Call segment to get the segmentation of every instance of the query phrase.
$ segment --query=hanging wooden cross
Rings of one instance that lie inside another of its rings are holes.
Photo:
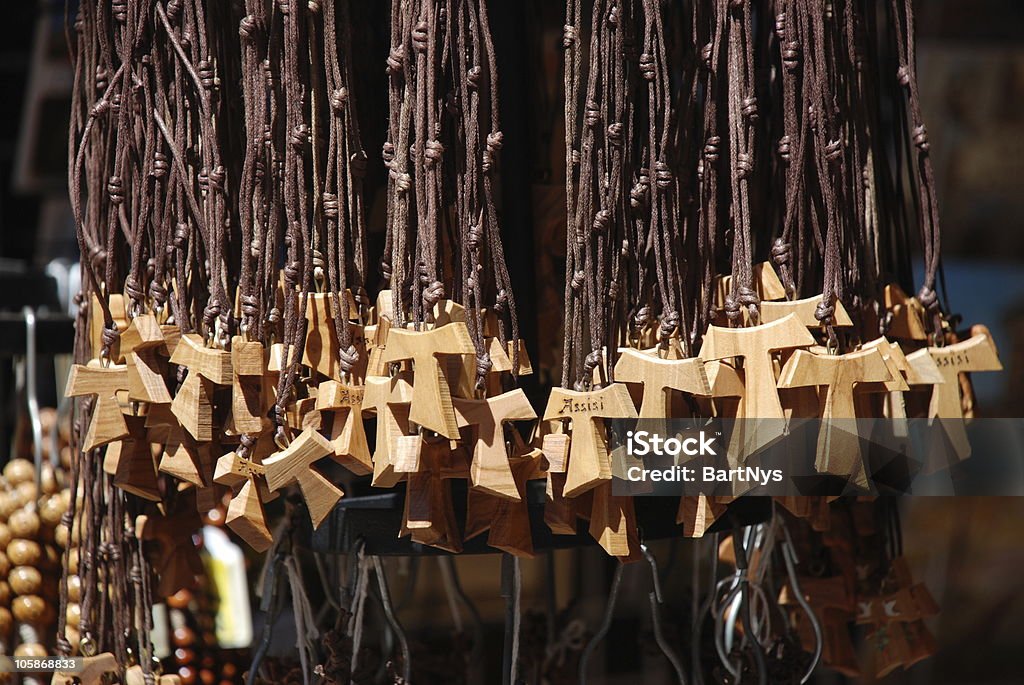
[[[233,336],[231,344],[232,396],[231,424],[237,433],[259,434],[263,429],[265,414],[262,394],[264,370],[264,350],[261,342],[247,340],[242,336]]]
[[[887,330],[887,334],[897,338],[922,341],[928,338],[925,322],[925,310],[922,304],[916,298],[908,296],[900,287],[894,284],[885,285],[883,298],[886,312],[890,315]]]
[[[155,404],[169,404],[172,399],[165,382],[157,350],[166,349],[166,342],[160,325],[153,314],[144,314],[134,318],[120,337],[120,352],[124,356],[128,371],[128,399]]]
[[[418,451],[419,469],[408,474],[401,536],[410,534],[414,542],[443,549],[455,553],[462,552],[462,542],[452,500],[450,486],[444,482],[444,472],[451,455],[451,449],[448,441],[423,441]]]
[[[171,363],[187,368],[188,373],[172,402],[172,410],[182,426],[198,441],[209,441],[213,439],[213,407],[212,403],[213,385],[230,386],[233,378],[230,352],[206,347],[198,334],[184,334],[180,339],[171,356]]]
[[[335,454],[332,444],[315,430],[307,428],[285,449],[265,459],[263,465],[267,484],[270,489],[276,491],[292,483],[297,483],[307,506],[314,528],[318,528],[344,494],[341,490],[313,467],[322,458]]]
[[[414,367],[413,395],[409,419],[416,424],[452,440],[458,440],[460,436],[448,384],[442,371],[438,356],[475,354],[475,348],[465,325],[461,323],[452,323],[429,331],[412,331],[394,328],[389,333],[383,359],[386,364],[412,359]]]
[[[606,481],[598,484],[591,490],[592,496],[589,530],[590,534],[607,553],[624,561],[636,559],[640,554],[639,541],[632,496],[617,496],[612,493],[612,482]]]
[[[146,416],[123,415],[122,418],[128,430],[127,436],[123,439],[109,444],[104,459],[103,467],[105,472],[113,477],[114,484],[121,489],[147,500],[158,501],[162,499],[157,478],[157,471],[150,440],[146,426]]]
[[[544,477],[540,467],[540,450],[527,446],[514,432],[512,454],[510,464],[520,497],[515,500],[492,496],[482,491],[470,489],[468,496],[465,540],[487,532],[487,545],[517,556],[532,558],[534,554],[529,507],[526,498],[526,487],[529,480]]]
[[[643,385],[643,397],[638,415],[640,419],[669,418],[671,414],[669,409],[670,391],[674,390],[699,395],[710,395],[711,391],[703,360],[697,358],[677,360],[661,359],[653,355],[631,349],[621,349],[619,358],[615,366],[615,380],[630,383],[639,383]]]
[[[307,297],[306,318],[308,322],[302,360],[302,364],[309,367],[319,374],[331,379],[341,379],[341,369],[339,363],[338,335],[332,313],[331,296],[327,293],[309,293]],[[362,325],[349,321],[349,327],[352,343],[358,354],[358,360],[351,374],[353,378],[363,378],[367,371],[367,335]],[[348,301],[350,319],[359,313],[352,293],[346,290],[344,294]]]
[[[159,471],[198,488],[210,487],[214,468],[214,460],[210,443],[199,443],[179,425],[171,430],[159,463]]]
[[[475,426],[476,430],[470,475],[473,488],[495,496],[518,501],[520,493],[510,465],[505,438],[505,423],[512,421],[535,420],[537,416],[522,389],[518,388],[502,395],[481,400],[454,399],[454,405],[460,427]]]
[[[759,306],[759,310],[761,323],[767,324],[781,319],[793,313],[803,325],[812,329],[821,328],[824,324],[816,318],[815,313],[822,300],[821,294],[798,300],[776,302],[762,302]],[[841,301],[837,299],[834,302],[834,312],[830,324],[834,327],[853,327],[853,322]]]
[[[873,348],[840,355],[816,354],[802,350],[796,351],[783,368],[778,384],[778,388],[811,387],[826,387],[825,394],[821,401],[819,416],[822,422],[818,439],[816,468],[820,472],[849,477],[858,487],[868,487],[868,480],[863,462],[857,425],[854,394],[862,384],[883,383],[892,380],[888,367],[877,348]]]
[[[986,327],[977,325],[972,328],[971,338],[942,347],[930,347],[916,351],[906,357],[913,367],[919,356],[928,355],[934,360],[943,379],[942,383],[933,386],[928,418],[938,421],[957,458],[962,460],[970,456],[971,448],[965,428],[960,379],[960,374],[979,371],[998,371],[1003,369],[995,345]]]
[[[368,446],[362,414],[365,386],[350,385],[331,380],[319,384],[315,405],[317,410],[334,414],[331,426],[331,442],[333,446],[335,460],[358,476],[373,473],[373,464]]]
[[[202,563],[192,539],[192,533],[200,529],[202,522],[193,504],[192,506],[182,506],[177,512],[162,516],[139,515],[136,519],[136,534],[140,540],[153,542],[149,550],[154,572],[159,582],[154,590],[154,597],[169,597],[182,588],[195,587],[196,577],[202,575],[203,571]]]
[[[266,440],[259,441],[252,454],[245,458],[234,450],[222,456],[218,461],[214,478],[214,482],[230,487],[234,494],[229,504],[225,520],[227,526],[246,541],[256,552],[262,552],[269,548],[274,540],[267,524],[263,503],[277,497],[276,493],[270,492],[265,483],[265,470],[261,462],[263,457],[270,454],[269,448],[261,449],[260,445],[273,443],[269,435]]]
[[[704,338],[699,357],[705,361],[724,360],[738,357],[743,359],[743,391],[736,415],[743,423],[742,453],[740,459],[754,452],[780,437],[784,431],[784,413],[776,386],[775,368],[772,353],[776,351],[813,345],[815,339],[795,315],[790,314],[775,322],[744,328],[729,328],[710,326]]]
[[[856,623],[872,627],[866,638],[874,672],[879,678],[899,667],[908,667],[934,653],[936,649],[935,640],[925,626],[923,619],[938,614],[938,608],[926,587],[922,583],[911,586],[903,587],[893,593],[876,597],[858,598]]]
[[[752,269],[753,287],[761,301],[783,300],[787,294],[784,286],[770,262],[763,262],[753,265]],[[725,301],[732,291],[732,275],[715,276],[715,303],[718,310],[724,309]]]
[[[398,440],[410,432],[409,415],[413,392],[412,385],[405,374],[400,374],[394,377],[382,376],[367,376],[362,410],[376,413],[375,451],[372,456],[373,468],[372,484],[377,487],[392,487],[404,478],[406,474],[395,471],[395,461]]]
[[[93,408],[91,421],[82,445],[82,451],[88,451],[124,438],[129,434],[117,397],[117,392],[127,390],[129,386],[127,366],[114,364],[104,367],[97,360],[86,365],[72,365],[65,393],[67,397],[77,397],[93,395],[97,398]]]
[[[834,576],[823,578],[812,576],[801,576],[798,582],[806,600],[820,621],[823,663],[847,676],[854,677],[859,674],[855,652],[848,625],[856,609],[854,596],[850,591],[843,576]],[[789,585],[783,585],[779,599],[780,604],[793,607],[793,621],[805,649],[813,650],[818,639],[810,622],[798,605]]]
[[[120,672],[120,664],[111,652],[104,652],[93,656],[78,657],[79,661],[79,668],[74,671],[55,671],[51,678],[51,685],[102,685]]]
[[[607,449],[604,422],[605,418],[637,418],[637,414],[627,388],[620,383],[614,383],[598,390],[577,391],[560,388],[552,389],[544,415],[544,420],[567,419],[572,422],[569,459],[563,495],[567,497],[575,497],[595,487],[602,481],[609,481],[612,477],[610,460]]]
[[[701,538],[714,523],[727,509],[727,505],[718,501],[722,498],[700,494],[696,496],[681,496],[675,523],[683,525],[684,537],[695,538]]]

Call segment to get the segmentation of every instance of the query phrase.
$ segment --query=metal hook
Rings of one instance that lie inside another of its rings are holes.
[[[411,679],[411,662],[410,651],[406,635],[393,610],[388,590],[386,577],[379,556],[372,556],[371,559],[377,580],[381,603],[386,619],[398,638],[403,661],[402,670],[402,676],[405,683],[409,683]]]
[[[598,630],[584,648],[580,657],[578,675],[580,685],[587,685],[587,667],[592,653],[607,634],[611,624],[618,593],[621,582],[624,565],[618,561],[609,593],[609,599],[600,625]]]
[[[679,657],[668,643],[664,636],[661,624],[660,605],[663,603],[658,568],[656,560],[645,544],[641,544],[640,548],[651,569],[653,590],[648,596],[651,610],[653,630],[657,644],[674,669],[679,683],[683,685],[688,683]]]
[[[815,648],[813,658],[800,682],[802,685],[809,680],[821,659],[823,648],[823,638],[822,629],[818,618],[807,601],[800,587],[795,569],[798,559],[788,530],[783,522],[782,527],[784,539],[781,545],[783,558],[792,590],[797,601],[808,617],[815,637]]]
[[[36,330],[36,317],[34,311],[26,305],[22,310],[25,318],[26,332],[25,379],[26,396],[33,439],[33,453],[35,468],[37,488],[41,488],[43,463],[42,448],[42,425],[39,408],[37,388],[37,355]]]

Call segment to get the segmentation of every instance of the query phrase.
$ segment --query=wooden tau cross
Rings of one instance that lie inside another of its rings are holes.
[[[182,588],[195,586],[195,578],[203,573],[202,563],[197,550],[192,540],[192,534],[201,527],[202,522],[194,506],[185,506],[175,513],[164,516],[139,515],[136,519],[136,532],[140,540],[155,542],[156,550],[150,550],[154,571],[159,581],[154,593],[156,597],[169,597]]]
[[[820,328],[824,325],[815,317],[815,312],[822,299],[821,294],[811,297],[797,300],[776,302],[764,301],[759,306],[761,323],[765,324],[777,321],[791,314],[795,315],[801,324],[809,328]],[[853,325],[853,321],[840,300],[836,299],[834,303],[834,312],[830,324],[835,327],[849,327]]]
[[[632,560],[640,554],[639,539],[632,497],[626,496],[617,496],[612,493],[612,483],[605,481],[593,488],[589,530],[590,534],[609,555],[625,560]]]
[[[72,365],[65,396],[73,397],[96,395],[96,402],[93,408],[92,418],[82,446],[83,451],[88,451],[124,438],[129,434],[117,397],[117,391],[127,390],[129,386],[127,365],[113,365],[103,367],[97,362],[91,362],[87,365]]]
[[[362,414],[362,405],[364,400],[365,386],[348,385],[332,380],[319,384],[316,400],[316,410],[333,413],[333,422],[331,428],[331,442],[333,446],[335,460],[358,476],[373,473],[373,464],[368,446]]]
[[[373,475],[372,484],[377,487],[392,487],[404,478],[404,473],[395,470],[395,464],[399,439],[409,434],[409,413],[413,392],[411,384],[403,374],[393,377],[380,377],[372,376],[367,378],[364,394],[363,411],[373,411],[376,415],[376,429],[375,450],[372,456],[373,466]]]
[[[615,367],[615,380],[643,384],[643,397],[639,413],[639,419],[658,418],[669,418],[669,390],[676,390],[698,395],[710,395],[711,391],[708,378],[704,368],[704,362],[700,359],[667,360],[632,349],[622,349]]]
[[[925,310],[923,306],[916,298],[908,296],[900,287],[894,284],[885,285],[883,298],[886,312],[892,315],[888,328],[888,334],[897,338],[915,340],[926,340],[928,336],[925,324]]]
[[[575,497],[612,478],[610,459],[608,454],[603,419],[610,418],[637,418],[637,413],[626,386],[615,383],[598,390],[582,391],[555,388],[551,391],[543,420],[568,419],[572,421],[569,462],[563,494],[567,497]]]
[[[933,359],[944,382],[933,386],[929,411],[929,419],[938,419],[956,455],[961,460],[970,456],[971,450],[965,427],[960,374],[978,371],[998,371],[1003,369],[995,345],[987,328],[975,325],[972,329],[971,338],[942,347],[930,347],[914,352],[906,357],[914,367],[918,357],[926,354]]]
[[[232,392],[232,423],[236,432],[254,434],[262,431],[264,418],[262,390],[264,370],[264,354],[263,345],[257,341],[249,341],[241,336],[233,336],[231,346]]]
[[[465,540],[488,531],[487,545],[517,556],[533,558],[534,554],[530,517],[525,488],[529,480],[543,476],[540,470],[540,451],[524,444],[515,433],[510,464],[520,497],[516,500],[496,497],[482,491],[470,489],[468,495]]]
[[[719,497],[701,494],[694,496],[681,496],[676,519],[677,524],[683,525],[684,537],[695,538],[701,538],[721,515],[727,510],[727,505],[719,501]]]
[[[841,355],[815,354],[802,350],[795,351],[783,369],[777,386],[781,388],[810,387],[826,386],[819,415],[822,421],[818,441],[817,471],[851,477],[854,483],[861,487],[867,487],[868,481],[861,456],[860,439],[856,425],[855,391],[861,384],[882,383],[893,380],[888,366],[876,347]]]
[[[213,439],[213,427],[212,384],[230,386],[233,378],[230,352],[206,347],[198,334],[184,334],[180,339],[171,356],[170,362],[188,368],[188,373],[172,402],[172,411],[182,426],[198,441],[209,441]]]
[[[120,337],[120,349],[128,368],[128,399],[155,404],[166,404],[172,401],[160,368],[157,350],[166,349],[166,342],[160,325],[153,314],[144,314],[134,318]]]
[[[172,476],[177,479],[200,488],[210,487],[213,468],[213,457],[211,453],[209,444],[200,444],[181,427],[175,427],[171,431],[166,443],[159,465],[159,471]]]
[[[834,576],[823,578],[812,576],[803,576],[798,580],[805,599],[819,619],[821,634],[823,663],[851,678],[859,675],[855,652],[848,625],[855,611],[855,600],[843,576]],[[818,639],[810,621],[799,606],[790,586],[784,585],[780,593],[779,604],[791,607],[793,622],[805,650],[813,650]]]
[[[770,262],[763,262],[752,266],[752,272],[754,289],[761,301],[781,300],[786,297],[786,290]],[[716,301],[716,309],[723,309],[726,299],[732,291],[732,275],[725,275],[715,277]]]
[[[501,395],[483,400],[455,399],[455,408],[460,426],[476,426],[476,436],[470,472],[473,488],[501,498],[516,500],[520,499],[520,492],[510,465],[505,439],[504,424],[510,421],[533,420],[537,417],[523,390],[518,388]]]
[[[285,449],[265,459],[263,463],[267,485],[272,490],[278,490],[294,482],[298,484],[308,509],[314,528],[318,528],[340,499],[344,493],[314,468],[314,463],[325,457],[334,454],[333,446],[329,441],[313,429],[306,429]]]
[[[264,482],[265,470],[260,461],[260,448],[257,444],[256,452],[245,459],[234,450],[222,456],[218,461],[214,478],[215,482],[230,487],[235,493],[229,504],[225,520],[227,526],[246,541],[256,552],[262,552],[269,548],[273,541],[273,536],[267,525],[263,502],[276,498],[276,493],[270,492]]]
[[[103,467],[105,472],[112,476],[114,484],[121,489],[147,500],[158,501],[162,499],[157,478],[157,471],[146,425],[146,416],[122,416],[128,431],[126,438],[109,444],[105,455]]]
[[[793,313],[774,322],[745,328],[729,328],[710,326],[705,336],[699,357],[706,361],[723,360],[741,356],[743,360],[743,391],[737,411],[737,419],[754,420],[755,424],[745,427],[744,454],[750,454],[778,438],[784,431],[784,413],[776,386],[775,367],[772,353],[776,351],[813,345],[816,340]],[[758,423],[767,421],[770,425]]]
[[[310,293],[307,297],[306,318],[308,322],[305,343],[303,350],[302,364],[311,368],[317,373],[329,378],[341,379],[341,370],[339,363],[338,333],[332,312],[331,297],[328,293]],[[359,360],[352,372],[354,378],[362,378],[366,375],[367,361],[367,341],[363,326],[349,321],[349,328],[353,344],[359,355]],[[359,312],[352,293],[346,290],[343,296],[347,298],[350,318]]]
[[[448,468],[452,453],[448,441],[423,441],[417,436],[410,436],[422,442],[419,452],[420,467],[417,471],[408,474],[402,529],[399,536],[410,534],[414,542],[435,547],[456,553],[462,551],[462,543],[453,505],[450,486],[444,482],[445,472]]]
[[[459,440],[459,431],[448,384],[440,366],[438,356],[475,354],[475,348],[464,323],[455,322],[432,330],[417,332],[394,328],[389,333],[383,359],[386,364],[411,359],[414,365],[413,399],[411,403],[410,420],[416,424],[452,440]]]
[[[72,672],[60,671],[55,671],[51,678],[51,685],[102,685],[110,677],[117,675],[120,670],[120,666],[114,655],[108,651],[93,656],[79,657],[81,666],[78,670]]]

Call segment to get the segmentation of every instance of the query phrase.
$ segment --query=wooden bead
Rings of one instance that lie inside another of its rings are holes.
[[[7,524],[11,534],[17,538],[35,539],[38,535],[40,526],[40,520],[37,514],[30,510],[22,509],[13,513],[9,518]]]
[[[3,469],[3,474],[5,478],[12,487],[24,482],[34,482],[35,478],[35,466],[30,460],[20,458],[11,460]]]
[[[0,492],[0,520],[6,522],[9,516],[20,508],[21,504],[19,500],[16,492],[12,490]]]
[[[77,575],[73,574],[68,576],[67,581],[67,590],[68,600],[71,602],[81,602],[81,578]]]
[[[79,551],[77,547],[70,549],[68,556],[67,567],[68,573],[77,574],[79,569]]]
[[[9,606],[12,595],[11,589],[9,585],[6,581],[0,581],[0,606]]]
[[[11,612],[5,607],[0,607],[0,639],[5,639],[9,636],[13,626],[13,618]]]
[[[12,611],[16,620],[33,625],[45,623],[51,611],[49,606],[43,598],[36,595],[23,595],[15,598],[12,604]]]
[[[182,589],[167,598],[167,604],[170,608],[179,609],[186,609],[191,601],[192,595],[190,591],[186,589]]]
[[[195,644],[195,633],[189,627],[182,626],[173,630],[173,641],[175,646],[188,647]]]
[[[67,549],[69,538],[69,530],[64,526],[57,526],[54,530],[54,542],[62,549]]]
[[[178,675],[181,680],[181,685],[194,685],[196,682],[196,673],[191,667],[183,666],[178,669]]]
[[[38,495],[38,489],[34,481],[30,481],[19,483],[15,488],[15,492],[17,496],[19,503],[23,507],[36,500]]]
[[[67,509],[66,505],[59,495],[51,495],[43,499],[39,511],[39,516],[43,524],[51,528],[55,528],[59,526],[61,518]]]
[[[215,685],[217,680],[215,673],[211,670],[207,669],[202,669],[200,672],[200,680],[203,685]]]
[[[14,652],[14,656],[18,657],[37,658],[47,657],[48,653],[46,647],[38,643],[24,643],[15,648]]]
[[[13,564],[18,566],[27,565],[34,566],[38,565],[42,557],[42,550],[39,544],[33,540],[21,539],[14,539],[6,548],[7,557]]]
[[[37,568],[30,566],[17,566],[8,573],[8,582],[12,591],[18,595],[32,595],[37,594],[41,591],[42,585],[42,575]]]
[[[73,654],[78,652],[81,640],[81,636],[79,630],[75,628],[67,627],[65,629],[65,636],[71,646],[71,650]]]
[[[41,484],[43,494],[50,495],[57,493],[61,490],[61,484],[59,475],[49,463],[45,463],[42,471]]]
[[[191,649],[183,647],[177,647],[174,651],[174,655],[176,662],[180,665],[191,665],[195,660],[195,652]]]
[[[69,603],[66,608],[65,614],[66,624],[77,629],[80,625],[81,613],[81,608],[79,603]]]

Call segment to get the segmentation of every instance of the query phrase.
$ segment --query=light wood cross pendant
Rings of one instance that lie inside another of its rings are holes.
[[[364,400],[365,386],[350,385],[331,380],[319,384],[316,400],[316,409],[322,412],[329,412],[333,414],[333,421],[331,429],[331,443],[333,447],[335,460],[358,476],[373,473],[373,464],[368,446],[362,414],[362,407]]]
[[[816,467],[818,471],[849,477],[859,487],[868,487],[868,481],[862,458],[860,443],[856,422],[855,391],[861,384],[882,383],[893,380],[888,366],[876,347],[841,355],[816,354],[802,350],[796,351],[787,362],[780,376],[778,388],[815,387],[826,386],[819,415],[822,421],[818,439]]]
[[[206,347],[198,334],[184,334],[180,339],[171,357],[171,363],[188,368],[188,374],[173,400],[171,408],[180,423],[197,441],[209,441],[213,439],[213,425],[212,384],[227,386],[232,384],[233,376],[230,352]]]
[[[264,400],[262,396],[264,369],[264,350],[261,342],[247,340],[242,336],[233,336],[231,344],[232,396],[232,426],[237,433],[260,433],[264,426]]]
[[[367,376],[362,410],[376,413],[376,429],[375,450],[372,456],[373,468],[372,484],[377,487],[393,487],[405,477],[404,473],[395,470],[398,439],[408,435],[410,429],[409,415],[413,392],[412,385],[404,374],[395,377],[379,376]]]
[[[122,418],[128,429],[128,435],[123,439],[112,443],[108,446],[104,459],[103,470],[113,477],[114,484],[121,489],[147,500],[158,501],[162,499],[158,484],[156,466],[146,426],[146,417],[140,416],[123,415]]]
[[[128,370],[128,399],[155,404],[169,404],[172,400],[162,373],[158,356],[158,350],[166,350],[166,341],[160,325],[153,314],[144,314],[134,318],[120,337],[120,351],[124,356]]]
[[[87,365],[72,365],[65,395],[69,397],[96,395],[96,399],[90,424],[83,442],[82,451],[88,451],[124,438],[129,434],[117,397],[117,391],[127,390],[129,386],[127,365],[113,365],[103,367],[95,360]]]
[[[414,365],[413,392],[409,419],[416,424],[452,440],[458,440],[460,436],[449,387],[439,362],[438,356],[475,354],[475,349],[465,324],[455,322],[429,331],[412,331],[395,328],[390,330],[383,356],[385,364],[411,359]]]
[[[443,481],[451,459],[452,451],[447,441],[423,441],[417,436],[409,437],[422,442],[418,450],[420,463],[420,469],[408,474],[402,529],[400,535],[410,534],[414,542],[457,553],[462,550],[462,543],[451,495],[451,486]]]
[[[575,497],[595,487],[603,481],[610,481],[612,477],[610,458],[608,453],[603,418],[637,418],[637,413],[626,386],[617,382],[598,390],[577,391],[560,388],[552,388],[543,420],[568,419],[572,421],[568,468],[563,493],[564,497]]]
[[[269,491],[265,481],[265,470],[261,462],[264,456],[269,456],[272,439],[268,434],[259,440],[252,454],[245,458],[236,451],[232,451],[222,456],[218,461],[214,477],[215,482],[232,488],[234,494],[228,507],[225,521],[227,526],[246,541],[256,552],[262,552],[269,548],[273,541],[272,534],[267,525],[263,503],[276,498],[277,494]]]
[[[81,668],[73,672],[55,671],[51,678],[51,685],[102,685],[109,677],[117,675],[121,669],[119,663],[113,654],[109,652],[104,652],[93,656],[81,657]]]
[[[928,336],[925,324],[925,311],[923,306],[916,298],[908,296],[900,287],[894,284],[885,285],[884,294],[884,303],[886,311],[892,315],[888,329],[889,335],[897,338],[915,340],[926,340]]]
[[[971,338],[942,347],[930,347],[916,351],[906,357],[913,367],[919,362],[919,356],[928,355],[933,359],[943,379],[942,383],[934,384],[929,407],[929,419],[938,419],[956,455],[961,460],[970,456],[971,448],[965,428],[960,379],[960,373],[983,371],[998,371],[1003,369],[995,345],[987,328],[977,325],[972,328]]]
[[[341,379],[341,370],[339,364],[338,336],[332,312],[331,297],[326,293],[310,293],[307,297],[306,318],[308,323],[303,353],[302,364],[311,368],[317,373],[332,379]],[[352,372],[353,378],[362,378],[366,375],[368,357],[367,352],[367,336],[363,326],[349,321],[352,343],[358,352],[359,360]],[[352,293],[346,290],[339,298],[338,307],[342,296],[347,298],[350,318],[359,312]]]
[[[816,340],[793,313],[774,322],[745,328],[729,328],[710,326],[704,338],[699,357],[706,361],[722,360],[740,357],[744,360],[742,370],[744,389],[737,412],[737,418],[754,424],[744,426],[743,454],[748,455],[775,440],[783,434],[785,417],[777,389],[773,356],[774,351],[813,345]]]
[[[639,383],[643,385],[643,396],[639,413],[639,419],[660,418],[670,418],[669,403],[671,389],[698,395],[711,395],[711,390],[703,360],[697,358],[676,360],[662,359],[654,355],[631,349],[621,349],[619,358],[615,366],[615,380],[630,383]]]
[[[183,588],[195,586],[195,577],[203,573],[202,563],[192,539],[192,533],[201,528],[202,522],[193,503],[189,506],[184,506],[177,512],[163,516],[140,515],[136,519],[136,532],[140,540],[155,542],[157,549],[151,551],[154,571],[159,583],[154,590],[155,597],[168,597]]]
[[[816,318],[815,313],[818,306],[822,299],[821,294],[806,298],[791,301],[769,302],[762,302],[759,306],[761,323],[765,324],[777,321],[791,314],[795,315],[802,325],[813,329],[820,328],[824,325]],[[835,327],[851,327],[853,322],[841,301],[837,299],[834,302],[834,312],[830,324]]]
[[[345,493],[314,468],[315,463],[324,457],[334,455],[333,445],[315,430],[307,428],[285,449],[265,459],[263,463],[267,485],[272,490],[278,490],[292,483],[297,483],[307,506],[314,528],[318,528]]]
[[[483,400],[455,399],[455,409],[460,426],[476,426],[476,436],[470,472],[473,488],[504,499],[519,500],[520,493],[510,465],[505,439],[504,424],[510,421],[532,420],[538,418],[522,389],[518,388],[501,395]]]

